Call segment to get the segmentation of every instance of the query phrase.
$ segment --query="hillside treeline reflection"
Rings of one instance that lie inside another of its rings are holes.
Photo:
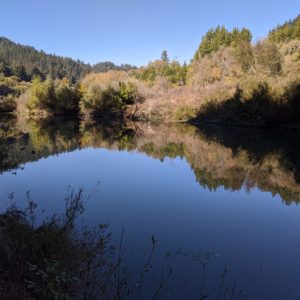
[[[0,124],[0,171],[3,172],[17,168],[25,163],[38,160],[52,155],[90,147],[124,151],[136,151],[162,161],[166,158],[174,158],[179,157],[186,160],[191,167],[199,184],[203,187],[213,191],[220,187],[230,190],[236,190],[245,189],[249,191],[254,188],[269,192],[275,195],[279,195],[286,204],[296,203],[300,202],[300,161],[298,153],[300,153],[300,134],[269,131],[249,130],[229,128],[211,127],[204,127],[198,128],[188,124],[178,124],[122,123],[94,123],[84,122],[77,119],[53,119],[41,121],[21,121],[11,117],[2,117]]]

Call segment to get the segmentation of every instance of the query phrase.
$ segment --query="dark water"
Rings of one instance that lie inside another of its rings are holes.
[[[64,200],[68,187],[75,189],[83,188],[89,198],[86,204],[85,221],[92,225],[108,221],[115,240],[119,240],[122,228],[125,227],[124,244],[125,259],[129,267],[134,281],[151,246],[151,235],[158,241],[151,271],[144,286],[141,299],[152,299],[154,288],[163,276],[161,271],[170,265],[173,274],[166,283],[162,299],[199,299],[201,287],[206,290],[211,299],[221,299],[216,293],[222,284],[222,274],[226,264],[226,279],[222,288],[229,290],[225,299],[230,299],[234,289],[234,299],[300,299],[300,182],[300,136],[296,133],[286,133],[213,128],[198,128],[181,124],[161,125],[139,124],[86,124],[71,120],[54,120],[46,122],[19,122],[8,120],[0,124],[0,186],[1,210],[5,209],[10,203],[8,195],[12,192],[19,205],[25,204],[25,195],[28,190],[40,207],[51,213],[61,211],[64,207]]]

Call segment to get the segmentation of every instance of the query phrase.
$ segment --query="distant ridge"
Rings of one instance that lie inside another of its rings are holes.
[[[79,60],[75,60],[70,58],[52,54],[46,54],[43,50],[39,51],[33,47],[16,43],[4,37],[0,37],[0,68],[6,68],[6,72],[11,72],[12,75],[16,75],[23,78],[25,80],[29,80],[36,75],[46,78],[48,76],[54,79],[61,79],[66,77],[73,83],[77,81],[89,72],[105,72],[111,70],[129,70],[137,67],[126,64],[118,66],[111,62],[101,62],[94,65],[87,64]]]

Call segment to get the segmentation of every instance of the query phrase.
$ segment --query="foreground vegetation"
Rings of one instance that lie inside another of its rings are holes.
[[[17,110],[26,116],[35,117],[54,115],[79,115],[85,118],[105,117],[110,118],[131,118],[136,120],[165,121],[187,121],[207,123],[218,123],[251,127],[277,127],[291,129],[300,129],[299,115],[300,109],[299,99],[300,91],[300,16],[296,19],[274,29],[265,39],[253,44],[251,32],[247,29],[234,29],[230,32],[224,27],[219,26],[208,31],[202,40],[190,64],[181,64],[176,61],[170,61],[167,52],[163,51],[161,58],[138,69],[115,70],[102,73],[96,73],[89,69],[83,79],[74,84],[74,78],[68,79],[62,75],[50,76],[46,79],[38,74],[32,75],[32,83],[21,100],[5,100],[9,94],[17,96],[20,94],[8,89],[6,68],[2,68],[2,80],[7,86],[0,88],[0,110],[4,112]],[[20,84],[23,85],[22,76],[18,72]]]
[[[36,204],[27,193],[27,206],[24,210],[17,207],[12,196],[12,204],[5,212],[0,215],[0,225],[1,229],[0,242],[1,257],[0,262],[0,295],[6,299],[124,299],[131,293],[125,269],[121,264],[120,250],[112,243],[111,234],[107,232],[108,225],[102,223],[96,228],[85,227],[78,229],[78,217],[83,215],[84,208],[83,195],[81,190],[77,193],[70,191],[65,199],[66,207],[65,211],[62,215],[44,216],[40,221]]]
[[[0,298],[13,300],[22,299],[43,299],[56,300],[81,299],[86,300],[97,299],[106,300],[137,299],[160,299],[171,295],[168,286],[174,266],[166,263],[160,268],[157,284],[153,282],[156,275],[154,269],[154,256],[157,245],[157,241],[152,235],[150,247],[143,258],[144,262],[139,273],[129,274],[129,269],[125,262],[123,249],[124,237],[124,227],[118,245],[114,243],[107,224],[101,224],[94,228],[86,225],[80,226],[78,217],[82,218],[84,210],[84,199],[83,194],[81,190],[76,193],[70,190],[65,199],[66,208],[63,213],[50,216],[39,214],[36,202],[31,199],[28,192],[27,197],[27,205],[24,209],[17,206],[13,195],[10,196],[11,206],[5,211],[0,214],[0,272]],[[239,299],[244,297],[243,291],[237,288],[236,281],[232,284],[228,278],[229,269],[225,266],[219,274],[215,274],[215,284],[212,291],[205,286],[208,267],[214,255],[212,252],[200,252],[195,254],[194,263],[198,262],[201,276],[200,287],[188,293],[196,295],[202,299]],[[173,255],[179,258],[189,256],[193,257],[192,253],[177,250]]]

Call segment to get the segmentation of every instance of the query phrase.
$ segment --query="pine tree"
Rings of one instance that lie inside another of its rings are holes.
[[[161,60],[167,63],[169,63],[169,59],[168,55],[167,50],[163,50],[162,54],[161,55]]]

